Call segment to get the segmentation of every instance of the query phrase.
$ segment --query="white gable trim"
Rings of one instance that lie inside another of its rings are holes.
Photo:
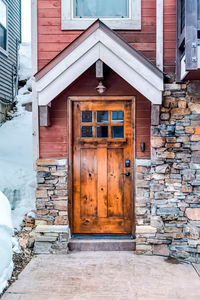
[[[162,104],[163,79],[162,76],[153,70],[154,67],[144,63],[135,55],[130,51],[127,50],[123,45],[119,43],[104,31],[100,28],[99,28],[94,32],[81,43],[71,52],[67,55],[55,66],[52,69],[36,82],[36,89],[38,96],[39,105],[46,105],[51,101],[74,81],[99,59],[100,59],[118,74],[131,85],[147,98],[154,104]]]
[[[130,65],[126,63],[118,57],[116,55],[116,60],[114,61],[112,52],[110,50],[103,45],[101,45],[100,55],[100,59],[118,74],[126,81],[132,86],[135,88],[148,99],[154,104],[161,104],[162,102],[162,90],[159,90],[143,77],[130,67]]]
[[[73,82],[91,66],[99,59],[99,49],[98,44],[91,49],[77,61],[74,63],[59,76],[48,85],[47,88],[42,89],[38,94],[39,101],[39,105],[46,105],[51,101]]]

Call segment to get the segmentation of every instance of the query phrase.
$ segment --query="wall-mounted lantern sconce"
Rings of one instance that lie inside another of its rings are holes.
[[[96,88],[97,92],[101,95],[102,94],[106,91],[106,87],[103,85],[102,81],[104,78],[104,74],[103,61],[99,60],[96,63],[96,77],[99,81],[99,83],[97,87]]]
[[[105,92],[106,88],[103,84],[102,81],[100,81],[97,87],[96,88],[96,89],[99,94],[103,94]]]
[[[140,144],[141,152],[145,152],[145,143],[143,142],[141,143]]]

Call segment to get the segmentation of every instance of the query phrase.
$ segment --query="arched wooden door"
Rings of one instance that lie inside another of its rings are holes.
[[[133,203],[132,198],[133,154],[133,110],[134,106],[131,100],[127,100],[119,101],[112,98],[108,101],[104,100],[98,101],[74,101],[72,109],[73,115],[73,169],[72,192],[73,195],[72,212],[73,233],[95,234],[128,234],[132,233],[133,217]]]

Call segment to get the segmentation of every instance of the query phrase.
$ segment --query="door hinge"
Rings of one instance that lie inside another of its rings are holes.
[[[197,57],[192,57],[192,62],[197,62]]]

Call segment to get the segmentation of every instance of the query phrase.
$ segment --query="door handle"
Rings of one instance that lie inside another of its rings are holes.
[[[128,177],[132,174],[130,172],[126,171],[125,173],[121,173],[121,174],[127,176]]]

